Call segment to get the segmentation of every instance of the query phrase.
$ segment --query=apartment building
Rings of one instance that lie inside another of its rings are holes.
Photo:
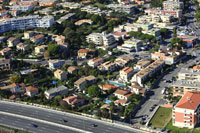
[[[146,59],[142,59],[138,61],[134,69],[139,70],[146,68],[147,66],[151,64],[151,61]]]
[[[162,22],[163,23],[171,23],[172,19],[173,21],[173,16],[167,14],[163,14],[157,15],[154,14],[150,15],[144,15],[139,17],[137,21],[137,23],[146,23],[144,22],[149,23],[154,23],[154,28],[156,24],[157,26],[158,24],[156,23],[161,23],[159,24],[160,26]]]
[[[120,75],[119,79],[125,82],[129,82],[129,81],[132,77],[134,73],[134,72],[133,68],[129,67],[126,67],[121,70],[120,71]]]
[[[89,75],[91,76],[83,77],[74,82],[74,87],[80,91],[82,91],[85,87],[86,84],[91,84],[89,85],[96,83],[96,79],[97,80],[94,76]]]
[[[20,44],[20,39],[19,38],[11,37],[7,40],[8,46],[9,47],[13,47],[17,45],[19,42]]]
[[[136,39],[132,37],[132,38],[129,39],[123,42],[125,43],[121,46],[125,45],[129,45],[134,47],[135,51],[139,51],[141,46],[142,46],[143,42],[141,40],[137,39]]]
[[[179,77],[176,79],[181,80],[186,80],[189,81],[187,80],[196,81],[200,81],[200,70],[199,69],[185,68],[181,68],[180,71],[179,71],[177,76]]]
[[[151,53],[151,59],[156,60],[161,60],[165,61],[165,64],[172,65],[178,63],[180,60],[185,58],[186,53],[185,51],[177,50],[160,50],[157,52]]]
[[[187,92],[179,101],[174,107],[173,109],[172,118],[172,122],[173,126],[176,126],[182,128],[195,128],[198,124],[199,126],[200,120],[200,93],[194,92]]]
[[[64,7],[66,7],[72,9],[76,9],[81,7],[81,4],[73,2],[66,2],[59,4],[62,5]]]
[[[120,67],[124,67],[129,63],[134,61],[136,59],[134,57],[130,56],[121,56],[115,59],[115,64]]]
[[[67,73],[65,71],[58,69],[54,72],[54,75],[57,79],[62,80],[67,80]]]
[[[91,67],[93,67],[93,68],[98,66],[104,62],[104,59],[99,57],[92,59],[88,61],[88,65]]]
[[[60,86],[55,88],[51,88],[51,89],[45,91],[44,94],[46,98],[46,99],[50,100],[55,97],[55,96],[68,94],[68,88],[62,85]]]
[[[181,35],[177,37],[181,39],[182,39],[184,43],[188,48],[193,46],[197,44],[198,44],[199,38],[195,36]]]
[[[22,43],[20,43],[16,45],[17,50],[19,50],[24,51],[24,52],[29,50],[30,49],[30,45],[28,44]]]
[[[167,1],[163,1],[163,9],[167,9],[171,10],[178,9],[183,9],[184,7],[184,3],[182,1],[176,0],[169,0]]]
[[[109,15],[113,12],[112,11],[102,10],[97,7],[92,7],[91,5],[87,5],[87,6],[81,8],[81,11],[84,11],[88,13],[93,14],[99,15],[102,16],[100,15],[105,14],[109,16],[111,16]]]
[[[143,86],[144,82],[148,79],[149,76],[153,75],[157,72],[161,70],[162,70],[163,66],[164,68],[165,62],[161,60],[157,60],[155,61],[149,65],[145,68],[141,70],[133,76],[132,80],[133,82],[137,82],[140,86]]]
[[[63,21],[68,20],[74,17],[75,15],[75,13],[70,13],[66,14],[66,15],[61,17],[61,18],[56,21],[57,22],[61,24]]]
[[[10,70],[10,59],[8,59],[0,58],[0,71]]]
[[[132,5],[117,4],[116,4],[111,4],[107,5],[107,8],[109,8],[115,11],[116,12],[121,12],[133,15],[135,12],[135,7]]]
[[[49,65],[49,69],[53,70],[54,69],[58,69],[62,67],[65,63],[65,61],[63,60],[50,60],[48,61]]]
[[[89,25],[93,24],[93,21],[89,19],[83,19],[81,20],[80,20],[76,22],[75,21],[75,25],[82,26],[80,25],[87,24],[91,24]]]
[[[104,63],[99,66],[98,67],[99,70],[102,70],[110,72],[114,71],[116,68],[116,64],[113,62],[108,61]]]
[[[12,10],[19,10],[25,12],[33,9],[35,7],[31,5],[14,5],[16,6],[11,6],[9,7],[11,11]]]
[[[42,17],[36,15],[34,16],[26,16],[14,18],[9,18],[4,20],[0,22],[0,33],[6,32],[12,30],[16,30],[29,28],[40,27],[47,28],[51,26],[54,22],[54,18],[50,16],[46,16]]]

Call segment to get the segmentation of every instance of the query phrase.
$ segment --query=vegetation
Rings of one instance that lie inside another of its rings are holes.
[[[163,0],[151,0],[150,6],[151,8],[156,7],[162,7],[163,5]]]

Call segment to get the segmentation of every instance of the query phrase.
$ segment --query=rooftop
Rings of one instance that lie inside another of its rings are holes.
[[[125,94],[130,93],[128,91],[120,89],[118,89],[113,93],[121,95],[127,95]]]
[[[37,92],[38,90],[38,88],[32,86],[28,86],[27,88],[26,86],[26,91],[33,92]]]
[[[181,87],[194,88],[195,88],[199,89],[200,85],[200,82],[194,81],[181,80],[177,80],[173,82],[172,85],[173,86],[174,86],[178,87],[176,86]]]
[[[185,68],[181,68],[179,72],[180,73],[186,73],[193,74],[198,75],[196,74],[200,75],[200,70],[199,69]]]
[[[124,68],[120,71],[123,72],[128,73],[133,72],[133,68],[127,67]]]
[[[65,86],[61,85],[61,86],[54,88],[52,88],[48,90],[45,91],[50,94],[55,93],[57,93],[64,90],[68,90],[69,89]]]
[[[10,63],[10,59],[8,59],[0,58],[0,64],[9,64]]]

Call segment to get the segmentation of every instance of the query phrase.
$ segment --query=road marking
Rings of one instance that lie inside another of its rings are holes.
[[[25,119],[31,120],[43,123],[52,125],[64,128],[68,129],[82,133],[88,132],[86,133],[93,133],[91,132],[79,129],[72,127],[71,127],[64,125],[52,122],[51,122],[44,120],[33,118],[29,117],[16,114],[14,114],[6,112],[0,111],[0,114],[12,116]]]

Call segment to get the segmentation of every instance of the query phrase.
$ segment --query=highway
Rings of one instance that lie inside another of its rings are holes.
[[[20,104],[8,102],[0,101],[0,124],[4,124],[8,126],[20,128],[33,132],[42,133],[57,133],[55,132],[61,133],[76,132],[80,132],[84,131],[84,132],[105,133],[144,133],[146,132],[137,129],[131,128],[125,126],[121,126],[117,124],[110,123],[98,120],[85,117],[68,113],[46,109],[31,106],[27,105]],[[35,124],[39,126],[36,128],[31,126],[31,124]],[[61,122],[62,119],[66,120],[66,122]],[[94,127],[91,125],[94,124],[98,126]],[[72,129],[68,128],[71,127]]]

